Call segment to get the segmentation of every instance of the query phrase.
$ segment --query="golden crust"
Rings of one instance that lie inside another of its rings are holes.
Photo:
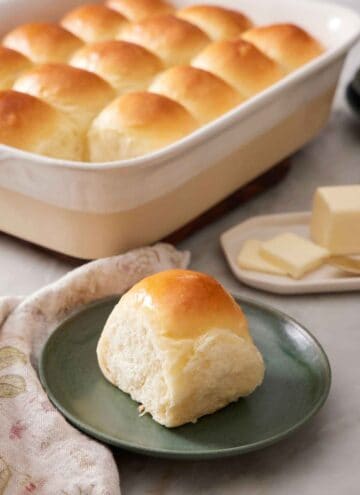
[[[125,29],[121,37],[122,39],[139,44],[143,46],[159,56],[164,62],[168,66],[188,64],[194,56],[198,53],[209,43],[209,39],[205,33],[197,27],[186,21],[171,15],[163,15],[150,18],[136,24],[131,25]]]
[[[88,44],[75,53],[70,62],[73,66],[94,72],[106,80],[117,90],[119,94],[129,91],[134,91],[146,89],[156,74],[162,70],[163,66],[159,58],[141,46],[126,41],[110,41]]]
[[[206,71],[188,66],[179,66],[169,69],[158,76],[148,90],[162,94],[182,104],[201,123],[206,123],[212,120],[236,106],[242,101],[240,94],[220,78]]]
[[[32,66],[32,64],[30,60],[19,52],[3,46],[0,46],[0,90],[5,89],[10,89],[17,77]]]
[[[91,161],[109,161],[140,156],[163,147],[182,138],[196,129],[197,123],[188,111],[180,104],[166,97],[148,92],[132,92],[120,96],[104,109],[94,121],[88,135],[89,148]]]
[[[24,149],[31,149],[33,140],[36,133],[36,128],[31,134],[29,131],[30,125],[37,127],[43,126],[45,122],[48,124],[56,117],[56,111],[51,107],[37,98],[10,90],[0,92],[0,143]]]
[[[308,33],[298,26],[291,24],[273,24],[275,25],[263,26],[254,28],[244,33],[241,37],[255,45],[268,56],[276,61],[288,71],[291,71],[303,65],[319,55],[324,51],[324,47]]]
[[[183,8],[177,12],[177,17],[178,16],[196,25],[204,31],[212,40],[216,41],[235,38],[239,36],[245,31],[251,28],[253,24],[247,16],[238,11],[233,10],[213,5],[194,5]]]
[[[93,42],[116,38],[127,23],[127,19],[119,13],[111,9],[99,4],[86,4],[72,10],[63,17],[60,24],[66,29],[86,42]]]
[[[66,116],[51,106],[37,98],[29,95],[11,90],[0,91],[0,143],[27,151],[60,158],[77,160],[81,159],[83,143],[72,123]]]
[[[147,127],[151,133],[155,133],[161,129],[164,131],[179,128],[184,121],[186,127],[192,127],[193,120],[184,108],[178,103],[166,97],[148,92],[133,92],[124,95],[115,100],[105,111],[112,113],[114,118],[121,127],[143,129]]]
[[[266,56],[253,45],[243,40],[242,39],[216,42],[211,44],[194,59],[192,65],[209,71],[221,77],[229,84],[235,88],[245,97],[250,97],[263,90],[269,86],[275,83],[283,77],[284,73],[280,66],[274,61]]]
[[[30,23],[19,26],[7,34],[4,38],[2,44],[7,47],[11,48],[21,53],[34,62],[38,63],[53,62],[66,62],[74,52],[82,46],[82,41],[72,34],[57,24],[36,22],[38,23]]]
[[[145,407],[155,420],[168,427],[175,427],[188,422],[195,422],[199,417],[213,412],[242,397],[250,394],[264,379],[264,361],[252,340],[244,314],[229,293],[215,280],[206,274],[184,270],[167,270],[144,279],[123,295],[106,322],[97,346],[97,355],[100,368],[108,380]]]
[[[90,72],[63,64],[43,64],[33,68],[17,80],[14,86],[15,90],[30,94],[42,99],[55,106],[61,110],[68,113],[79,123],[81,127],[86,127],[91,119],[115,97],[115,93],[109,84],[97,75]]]
[[[174,269],[161,272],[146,278],[135,285],[124,297],[136,297],[139,305],[142,309],[149,312],[152,317],[162,324],[158,326],[154,324],[153,328],[157,328],[161,336],[176,339],[196,338],[212,329],[227,329],[249,341],[253,340],[249,333],[246,319],[241,309],[229,293],[212,277],[203,273],[187,270]]]
[[[107,0],[106,5],[110,8],[120,13],[133,22],[138,22],[155,15],[166,14],[171,14],[174,10],[173,6],[162,0]]]

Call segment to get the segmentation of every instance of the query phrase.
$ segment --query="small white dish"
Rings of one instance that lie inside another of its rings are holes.
[[[289,277],[274,275],[247,270],[239,267],[237,263],[237,258],[242,246],[243,242],[249,239],[267,240],[281,233],[291,232],[306,238],[310,238],[309,230],[310,212],[295,213],[259,216],[255,217],[241,223],[222,234],[220,240],[227,260],[233,273],[241,282],[252,287],[270,292],[282,294],[297,294],[327,292],[340,292],[360,290],[360,276],[350,275],[336,268],[326,264],[297,281]]]

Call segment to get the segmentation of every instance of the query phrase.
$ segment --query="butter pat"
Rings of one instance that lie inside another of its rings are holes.
[[[317,189],[314,199],[311,223],[311,236],[314,242],[328,249],[330,253],[335,255],[360,254],[360,185],[354,185],[350,186],[324,187]]]
[[[312,242],[292,233],[288,233],[277,236],[271,240],[263,242],[260,248],[260,254],[268,261],[284,271],[292,277],[296,279],[300,278],[306,273],[313,270],[322,264],[329,254],[327,250],[314,244]]]
[[[237,260],[239,266],[244,269],[262,272],[279,275],[286,275],[285,271],[264,259],[260,254],[260,250],[262,243],[258,240],[249,240],[245,241],[239,254]]]

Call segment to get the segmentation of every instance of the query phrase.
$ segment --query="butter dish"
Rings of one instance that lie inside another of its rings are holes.
[[[225,256],[234,275],[243,283],[252,287],[266,291],[281,294],[297,294],[331,292],[340,292],[360,290],[360,276],[352,276],[333,266],[326,264],[299,280],[295,280],[288,277],[247,270],[240,267],[237,262],[237,258],[243,243],[249,239],[256,239],[263,241],[270,239],[275,236],[289,232],[296,234],[310,240],[310,212],[298,212],[254,217],[235,226],[222,234],[220,240]]]

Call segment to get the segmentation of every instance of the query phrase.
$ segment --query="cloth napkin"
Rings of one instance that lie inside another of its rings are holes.
[[[99,298],[124,292],[140,279],[155,272],[171,268],[186,268],[189,262],[189,253],[178,251],[168,244],[158,244],[153,247],[141,248],[125,254],[88,263],[73,271],[54,283],[25,298],[0,298],[0,495],[120,495],[119,475],[111,453],[106,447],[92,440],[72,427],[50,403],[39,381],[37,369],[40,352],[46,340],[60,322],[83,305]]]

